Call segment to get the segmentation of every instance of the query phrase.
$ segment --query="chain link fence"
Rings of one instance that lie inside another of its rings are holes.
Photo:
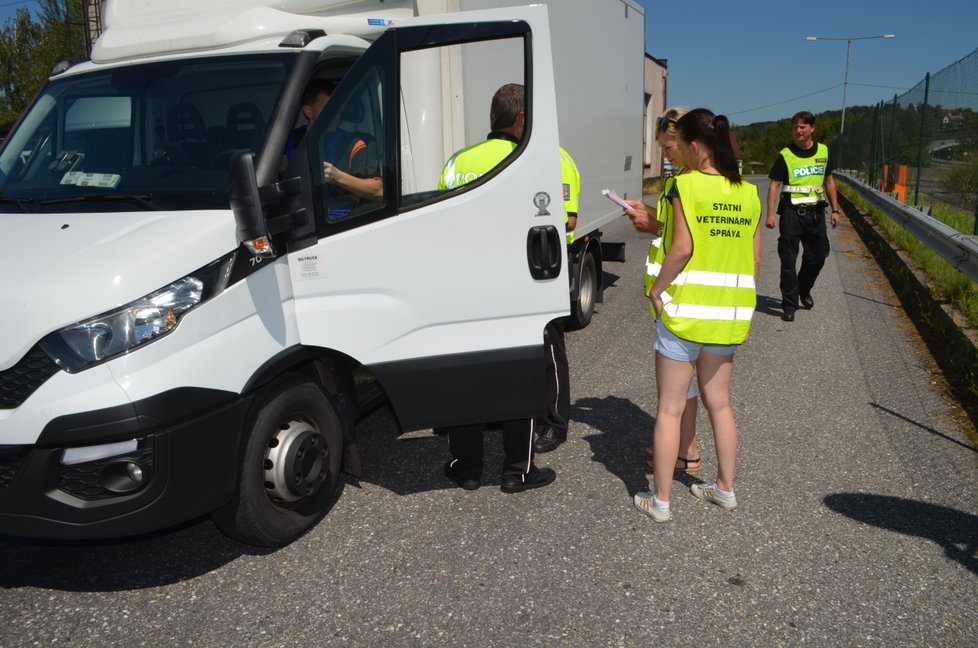
[[[934,74],[929,73],[909,91],[890,100],[881,102],[863,114],[830,144],[836,168],[852,170],[872,185],[885,191],[898,190],[907,204],[920,205],[946,204],[971,213],[976,213],[978,193],[978,48],[968,55]]]

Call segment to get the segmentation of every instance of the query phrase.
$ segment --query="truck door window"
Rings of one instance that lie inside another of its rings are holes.
[[[402,52],[400,63],[400,199],[401,208],[435,199],[446,192],[438,187],[445,165],[456,151],[484,142],[490,132],[490,106],[493,95],[499,87],[509,83],[525,84],[525,40],[521,37],[508,37]],[[490,177],[502,167],[505,160],[501,161],[475,181]]]
[[[352,81],[352,85],[341,85],[331,97],[320,115],[312,124],[308,135],[313,147],[309,152],[314,186],[324,205],[327,223],[333,224],[375,215],[384,207],[382,174],[386,159],[382,104],[383,100],[382,70],[372,67]]]

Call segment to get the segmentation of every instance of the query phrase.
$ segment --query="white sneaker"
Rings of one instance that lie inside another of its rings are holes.
[[[653,504],[653,492],[641,492],[634,495],[633,500],[634,505],[640,510],[648,515],[656,522],[669,522],[672,518],[669,508],[656,508]]]
[[[734,510],[737,506],[736,496],[732,493],[727,496],[720,495],[717,490],[716,482],[709,484],[693,484],[690,489],[693,495],[698,498],[717,505],[726,510]]]

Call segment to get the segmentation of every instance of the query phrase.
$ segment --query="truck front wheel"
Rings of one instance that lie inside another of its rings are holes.
[[[598,282],[596,264],[592,254],[586,251],[581,262],[578,299],[572,305],[570,317],[572,328],[583,329],[590,323],[597,297]]]
[[[246,544],[269,547],[281,546],[294,540],[314,526],[326,513],[333,500],[338,482],[342,455],[343,423],[333,402],[320,386],[299,375],[291,375],[277,381],[257,395],[246,419],[240,457],[238,484],[230,501],[212,514],[217,526],[229,536]]]

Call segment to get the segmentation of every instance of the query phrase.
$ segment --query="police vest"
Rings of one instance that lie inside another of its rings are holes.
[[[517,147],[517,143],[508,139],[502,139],[492,138],[458,151],[445,164],[438,187],[440,190],[455,189],[480,177],[495,167]]]
[[[676,177],[676,184],[682,203],[683,213],[693,241],[692,255],[683,270],[663,293],[662,322],[676,337],[702,344],[728,345],[742,343],[746,338],[756,303],[753,240],[760,222],[761,208],[756,188],[746,181],[735,185],[722,176],[693,172]]]
[[[674,185],[676,175],[684,173],[685,169],[679,169],[675,175],[666,178],[657,203],[657,220],[662,223],[659,235],[653,238],[649,247],[644,284],[644,295],[648,299],[652,286],[660,271],[666,253],[671,246],[673,235],[673,222],[674,214],[671,200],[667,197]],[[649,301],[649,306],[652,317],[656,319],[654,305]]]
[[[579,197],[581,180],[579,172],[574,161],[567,151],[560,147],[560,161],[565,225],[567,222],[569,213],[577,214],[579,209]],[[575,230],[566,231],[566,244],[571,245],[575,239]]]
[[[819,143],[814,156],[805,158],[798,157],[788,148],[782,149],[780,153],[786,163],[788,174],[788,183],[782,186],[782,192],[787,193],[793,205],[804,205],[815,204],[824,200],[824,183],[826,166],[828,161],[828,150],[826,145]]]

